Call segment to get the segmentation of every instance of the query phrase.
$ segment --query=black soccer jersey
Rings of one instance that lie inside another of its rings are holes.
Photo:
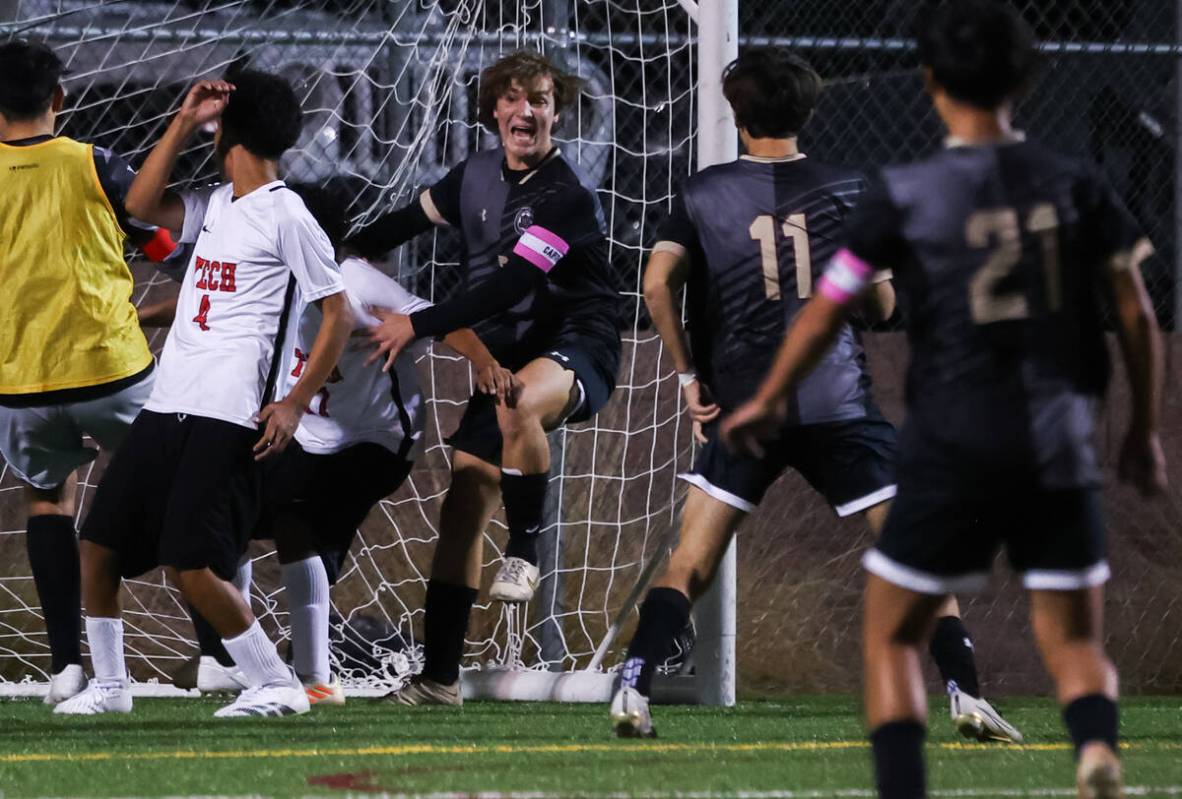
[[[1142,239],[1135,223],[1114,193],[1087,166],[1025,141],[992,146],[952,146],[925,161],[884,170],[851,219],[845,243],[855,260],[894,271],[899,292],[907,298],[911,360],[907,381],[908,427],[903,436],[905,462],[909,439],[926,441],[927,458],[946,462],[971,482],[986,483],[992,477],[1026,476],[1046,489],[1092,485],[1099,479],[1093,445],[1093,402],[1105,389],[1110,366],[1102,330],[1100,294],[1109,285],[1106,272]]]
[[[588,339],[607,374],[615,376],[620,346],[618,327],[622,301],[619,286],[609,264],[606,222],[594,187],[584,173],[556,150],[535,169],[518,172],[508,170],[501,148],[476,153],[454,168],[428,191],[431,204],[440,218],[461,231],[465,287],[474,291],[514,254],[522,255],[547,273],[547,279],[514,307],[475,327],[496,358],[507,365],[520,366],[564,340]]]
[[[672,246],[685,249],[691,260],[688,294],[689,335],[698,372],[724,410],[735,408],[753,394],[772,363],[790,321],[804,305],[838,245],[843,226],[865,185],[861,174],[806,158],[762,159],[745,156],[736,161],[708,168],[688,179],[660,231],[657,249]],[[863,349],[855,332],[847,325],[825,360],[799,385],[790,404],[790,421],[811,424],[863,418],[871,405]]]

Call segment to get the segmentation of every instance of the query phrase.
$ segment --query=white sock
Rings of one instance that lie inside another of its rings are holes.
[[[223,640],[223,644],[247,679],[251,687],[281,683],[289,683],[291,679],[290,671],[280,658],[275,646],[266,635],[256,620],[247,631],[236,637]]]
[[[242,595],[248,607],[250,607],[250,589],[252,581],[253,563],[249,555],[245,555],[240,563],[236,572],[231,582],[234,586]]]
[[[98,617],[88,616],[85,623],[95,680],[101,684],[126,684],[127,674],[124,657],[123,640],[123,623],[121,618]]]
[[[329,660],[329,636],[330,588],[324,564],[318,555],[281,566],[282,579],[287,595],[291,622],[293,664],[298,675],[307,682],[327,683],[331,678]]]

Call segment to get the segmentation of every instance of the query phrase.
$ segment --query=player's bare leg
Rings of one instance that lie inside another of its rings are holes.
[[[663,572],[654,582],[640,608],[640,620],[628,650],[619,685],[612,699],[611,714],[614,732],[622,737],[650,737],[654,735],[648,703],[653,675],[657,666],[669,656],[675,638],[687,625],[692,604],[708,589],[729,543],[746,512],[718,500],[691,484],[684,507],[679,540]]]
[[[943,597],[917,593],[890,583],[872,574],[868,576],[864,601],[863,646],[866,714],[874,756],[879,796],[883,799],[913,799],[924,796],[924,767],[922,750],[926,727],[927,701],[920,663],[922,644],[927,640]]]
[[[244,598],[234,585],[218,576],[209,568],[176,570],[176,580],[185,599],[219,634],[225,647],[248,680],[249,686],[235,701],[214,713],[219,717],[235,717],[305,714],[310,707],[304,688],[292,671],[280,658],[274,644],[260,627]]]
[[[112,712],[127,713],[133,708],[123,650],[123,628],[119,598],[121,580],[118,557],[115,551],[89,541],[82,541],[80,546],[81,556],[81,587],[87,613],[86,626],[94,676],[85,690],[57,704],[54,710],[57,714],[90,715]]]
[[[81,626],[80,568],[78,546],[74,523],[77,476],[72,473],[62,484],[48,489],[25,486],[24,493],[27,516],[26,548],[45,623],[51,656],[51,685],[44,701],[53,705],[85,689],[86,681],[82,668],[80,641]]]
[[[536,542],[541,530],[550,466],[549,444],[546,433],[556,427],[569,415],[579,398],[574,373],[548,358],[537,358],[515,373],[521,387],[513,402],[500,401],[496,407],[498,425],[502,436],[501,491],[509,533],[504,562],[498,571],[490,590],[491,599],[511,603],[528,602],[532,597],[537,585],[539,573]]]
[[[424,666],[422,672],[399,690],[383,698],[399,704],[463,704],[459,681],[459,669],[471,608],[478,594],[482,562],[483,534],[499,504],[501,475],[498,467],[457,449],[453,454],[452,480],[440,512],[439,537],[434,554],[425,603],[424,636]]]
[[[950,717],[959,732],[965,737],[980,741],[1021,742],[1023,737],[1019,730],[1003,718],[982,696],[971,637],[962,620],[958,600],[950,594],[942,602],[936,612],[936,620],[928,649],[938,669],[949,697]],[[890,501],[868,508],[863,514],[876,539],[883,528],[891,505]]]
[[[1105,653],[1102,636],[1103,588],[1097,587],[1073,591],[1031,591],[1031,618],[1036,640],[1045,663],[1054,681],[1068,731],[1075,746],[1078,761],[1077,784],[1080,799],[1111,799],[1122,796],[1120,766],[1117,750],[1118,716],[1117,707],[1118,687],[1117,670]]]

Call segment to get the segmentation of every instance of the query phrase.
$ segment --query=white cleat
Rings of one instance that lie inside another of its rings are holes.
[[[648,698],[634,688],[621,686],[614,694],[611,704],[611,718],[615,735],[622,738],[656,738],[656,733],[652,724]]]
[[[950,694],[950,716],[955,726],[962,736],[982,742],[994,741],[1017,744],[1022,742],[1023,737],[1020,731],[1003,719],[999,713],[983,698],[975,698],[959,690],[952,690]]]
[[[63,670],[52,676],[49,689],[43,700],[45,704],[54,705],[79,694],[86,690],[88,683],[81,665],[77,664],[69,664]]]
[[[126,682],[100,684],[97,680],[92,680],[84,691],[57,704],[52,711],[56,714],[77,715],[96,715],[104,713],[130,713],[133,705],[131,693]]]
[[[232,667],[223,666],[213,656],[201,656],[198,665],[196,683],[196,687],[202,694],[213,693],[238,693],[250,687],[246,677],[236,666]]]
[[[1090,742],[1084,746],[1080,754],[1079,764],[1077,768],[1077,787],[1079,799],[1123,799],[1120,761],[1116,754],[1104,743]]]
[[[307,693],[302,683],[292,673],[290,681],[248,688],[242,691],[234,702],[221,708],[214,713],[215,718],[263,717],[273,717],[304,714],[309,712],[310,705]]]
[[[332,675],[327,683],[312,681],[302,682],[311,706],[343,706],[346,702],[345,695],[339,679],[336,675]]]
[[[489,592],[490,599],[509,604],[528,603],[533,597],[539,581],[539,568],[520,558],[514,557],[506,557],[497,572]]]

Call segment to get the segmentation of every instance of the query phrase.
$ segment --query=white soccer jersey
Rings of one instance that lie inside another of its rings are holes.
[[[163,349],[154,389],[145,407],[153,411],[190,414],[222,420],[251,428],[257,427],[256,415],[282,384],[282,358],[292,350],[298,320],[304,304],[343,291],[343,285],[330,242],[297,195],[277,180],[234,200],[232,183],[181,194],[186,209],[181,243],[196,243],[179,294],[176,316]]]
[[[306,451],[321,454],[333,453],[362,442],[376,443],[408,459],[414,458],[423,427],[423,399],[414,364],[425,343],[410,347],[398,356],[389,374],[382,371],[384,358],[368,366],[363,363],[375,349],[366,331],[379,321],[368,312],[368,307],[382,307],[408,315],[432,304],[408,292],[392,279],[362,260],[349,257],[339,266],[356,322],[355,335],[350,338],[336,368],[311,403],[295,435],[296,439]],[[319,309],[309,304],[300,321],[298,339],[288,374],[289,386],[301,375],[322,320]]]

